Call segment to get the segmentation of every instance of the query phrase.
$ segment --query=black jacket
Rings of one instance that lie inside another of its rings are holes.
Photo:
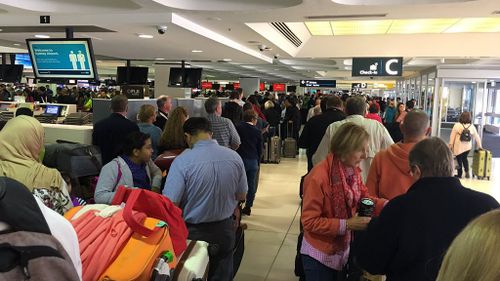
[[[263,113],[266,118],[267,121],[271,127],[277,127],[279,124],[281,117],[280,112],[279,112],[274,108],[271,108],[263,110]]]
[[[482,214],[499,207],[499,203],[492,197],[486,194],[474,191],[463,187],[458,179],[451,177],[447,178],[422,178],[411,187],[408,192],[391,200],[383,210],[379,218],[371,221],[366,232],[355,238],[357,259],[362,268],[373,274],[387,274],[387,281],[424,281],[436,279],[441,263],[447,249],[453,240],[470,221]]]
[[[230,119],[233,123],[235,125],[239,124],[242,120],[243,111],[241,106],[238,103],[230,101],[226,102],[223,108],[223,111],[221,116]]]
[[[109,117],[100,121],[94,125],[93,134],[93,144],[100,147],[102,156],[103,166],[118,156],[121,152],[126,136],[132,132],[140,130],[137,124],[129,120],[120,114],[116,113],[112,113]]]
[[[166,113],[160,110],[158,110],[157,115],[157,117],[154,123],[153,124],[158,127],[163,131],[165,129],[165,125],[168,119],[168,115],[168,113]],[[163,117],[166,116],[167,116],[167,117]]]
[[[242,158],[247,159],[255,159],[260,160],[262,153],[262,134],[260,130],[255,126],[249,124],[245,122],[242,122],[236,125],[236,129],[241,139],[241,143],[237,150],[237,152]]]
[[[284,120],[282,126],[282,131],[283,133],[282,138],[285,138],[290,136],[297,140],[298,138],[301,125],[301,119],[300,110],[295,106],[288,106],[290,107],[286,108]],[[291,126],[290,121],[293,123]],[[287,131],[291,130],[291,132]]]
[[[305,125],[299,139],[298,144],[300,148],[306,148],[308,155],[313,155],[316,151],[329,125],[337,121],[342,120],[346,118],[346,114],[342,111],[338,109],[334,108],[326,111],[319,115],[312,117]]]

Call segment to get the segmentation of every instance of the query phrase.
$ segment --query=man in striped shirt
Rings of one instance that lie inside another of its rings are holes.
[[[204,106],[207,113],[207,118],[211,124],[213,134],[212,138],[216,140],[220,145],[236,150],[241,143],[240,138],[234,125],[228,118],[221,117],[222,111],[222,106],[220,101],[216,97],[211,97],[206,101]]]

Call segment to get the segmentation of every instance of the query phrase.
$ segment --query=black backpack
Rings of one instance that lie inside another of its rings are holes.
[[[467,127],[465,127],[462,123],[462,125],[464,128],[461,134],[460,135],[460,141],[465,142],[470,142],[472,139],[471,133],[469,129],[471,125],[470,125]]]

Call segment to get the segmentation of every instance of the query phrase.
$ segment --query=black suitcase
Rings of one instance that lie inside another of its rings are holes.
[[[102,166],[101,153],[99,147],[92,145],[88,145],[64,141],[59,140],[54,144],[49,144],[45,146],[45,155],[42,163],[48,167],[59,169],[60,172],[68,174],[72,178],[76,178],[90,176],[95,176],[99,175]]]

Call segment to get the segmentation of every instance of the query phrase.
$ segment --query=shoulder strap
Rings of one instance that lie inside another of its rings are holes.
[[[117,178],[113,189],[113,193],[116,189],[118,184],[121,179],[122,175],[122,171],[120,165],[119,160],[116,161],[118,170]]]

